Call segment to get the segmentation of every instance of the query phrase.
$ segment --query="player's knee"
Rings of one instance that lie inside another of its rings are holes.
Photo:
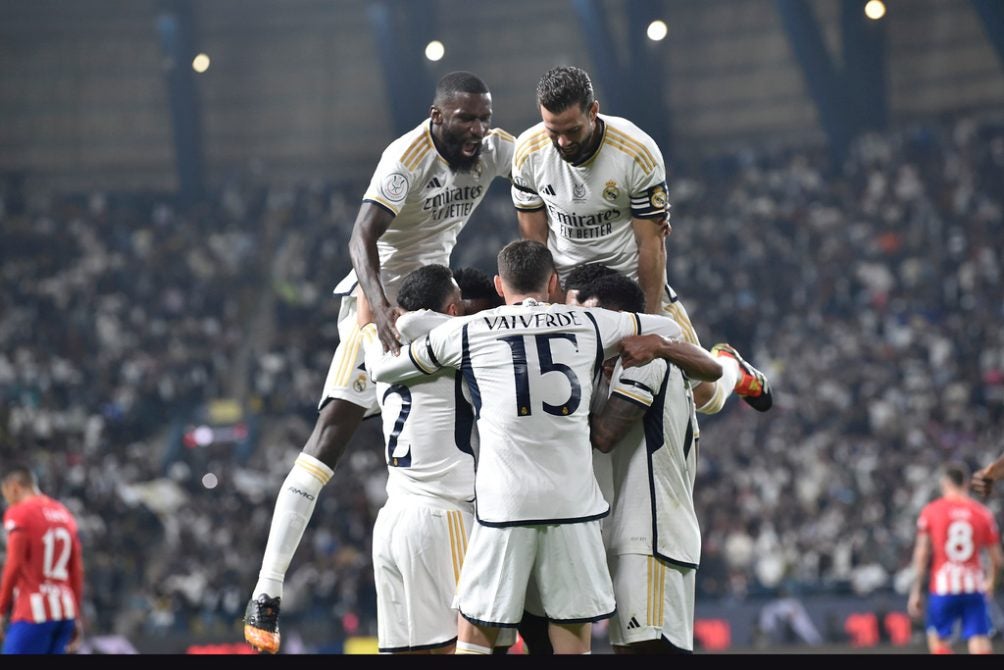
[[[330,468],[334,468],[361,422],[366,410],[362,407],[349,401],[337,398],[330,398],[321,408],[312,434],[302,451],[318,459]]]

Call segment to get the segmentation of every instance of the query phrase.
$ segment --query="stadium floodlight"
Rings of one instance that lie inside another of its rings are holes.
[[[654,20],[649,25],[647,29],[647,37],[653,41],[661,41],[668,35],[668,26],[663,20]]]
[[[434,62],[442,59],[445,54],[445,46],[440,40],[432,40],[427,45],[425,49],[425,55],[427,59]]]
[[[195,72],[201,74],[206,72],[210,68],[211,61],[208,55],[204,53],[199,53],[193,58],[192,67]]]
[[[886,7],[882,0],[869,0],[865,6],[864,10],[867,17],[872,20],[880,20],[886,13]]]

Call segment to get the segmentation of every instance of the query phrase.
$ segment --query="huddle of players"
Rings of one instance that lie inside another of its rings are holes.
[[[275,653],[279,645],[278,615],[284,575],[320,492],[362,416],[381,411],[385,431],[389,497],[374,530],[379,648],[387,652],[450,651],[482,653],[508,642],[524,615],[547,624],[555,652],[588,652],[590,623],[615,613],[612,641],[618,649],[651,643],[664,650],[692,650],[693,573],[699,562],[700,536],[691,496],[697,458],[698,426],[693,412],[716,413],[733,391],[762,412],[773,400],[766,378],[725,344],[702,350],[685,311],[666,281],[665,238],[669,233],[666,170],[659,148],[628,120],[601,115],[587,74],[578,68],[560,67],[545,73],[536,91],[543,122],[515,138],[491,127],[491,97],[482,81],[468,72],[451,73],[439,81],[429,119],[388,146],[365,193],[350,243],[353,271],[335,290],[343,296],[339,340],[322,396],[317,426],[279,492],[259,577],[245,615],[245,638],[259,650]],[[522,241],[508,245],[499,253],[499,273],[490,288],[481,280],[480,298],[504,297],[506,305],[472,315],[447,268],[456,237],[496,176],[511,179]],[[576,269],[610,273],[573,287]],[[593,447],[612,456],[594,460]],[[603,365],[620,354],[621,365]]]
[[[463,293],[444,266],[426,266],[406,276],[397,300],[408,312],[398,320],[408,355],[384,355],[372,325],[365,327],[366,365],[384,402],[383,422],[389,468],[388,501],[377,517],[373,545],[378,602],[378,638],[382,652],[428,649],[487,654],[494,647],[507,647],[525,612],[548,624],[549,637],[533,637],[534,653],[544,644],[560,654],[589,652],[591,622],[612,616],[611,641],[617,647],[636,646],[648,651],[692,648],[694,574],[700,554],[700,533],[691,498],[697,455],[689,377],[716,380],[721,367],[707,352],[680,340],[680,327],[669,318],[641,313],[645,297],[638,283],[601,265],[587,265],[569,275],[569,286],[575,289],[567,305],[546,302],[559,288],[550,252],[535,241],[509,243],[499,254],[498,287],[507,305],[471,314],[462,308]],[[592,448],[613,454],[609,491],[603,493],[593,470]],[[633,365],[657,353],[670,357],[627,369],[611,365],[624,345]]]

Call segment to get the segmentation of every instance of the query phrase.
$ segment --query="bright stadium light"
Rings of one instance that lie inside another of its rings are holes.
[[[663,20],[654,20],[649,25],[647,29],[647,37],[653,41],[661,41],[668,35],[668,26]]]
[[[870,0],[865,6],[864,10],[867,17],[872,20],[880,20],[886,13],[886,7],[882,0]]]
[[[209,69],[211,62],[209,56],[204,53],[200,53],[195,56],[192,62],[192,67],[195,72],[200,74],[204,73]]]
[[[218,484],[218,479],[216,475],[212,473],[206,473],[202,478],[202,483],[205,488],[210,490],[215,488]]]
[[[433,40],[428,43],[425,49],[425,55],[427,59],[434,62],[442,59],[445,54],[445,47],[441,41],[437,40]]]

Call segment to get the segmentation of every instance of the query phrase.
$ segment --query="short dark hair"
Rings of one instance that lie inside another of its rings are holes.
[[[37,487],[38,481],[34,471],[26,464],[22,462],[13,462],[4,467],[2,471],[2,476],[0,476],[0,482],[6,482],[11,480],[16,481],[23,486],[30,487]]]
[[[591,298],[596,298],[599,307],[616,311],[645,312],[645,293],[638,282],[618,272],[599,277],[589,284],[578,290],[578,302],[584,302]]]
[[[454,288],[453,275],[450,269],[442,265],[433,264],[424,266],[406,275],[402,282],[397,298],[398,305],[407,311],[415,311],[421,309],[428,309],[434,311],[440,311],[444,308],[449,297]]]
[[[601,277],[613,274],[619,274],[616,270],[600,263],[585,263],[574,267],[567,275],[564,284],[564,289],[580,291],[585,287]]]
[[[960,461],[953,461],[946,464],[943,468],[943,475],[949,479],[954,485],[961,488],[965,488],[968,484],[969,478],[969,469],[966,464]]]
[[[495,306],[500,306],[504,302],[495,289],[494,283],[491,276],[478,268],[472,267],[465,267],[453,270],[453,276],[460,288],[463,300],[484,300]]]
[[[465,71],[454,71],[443,76],[437,84],[433,105],[440,105],[453,98],[458,94],[488,94],[489,90],[484,81],[472,73]]]
[[[531,240],[517,240],[506,245],[498,254],[498,274],[511,289],[519,293],[528,293],[546,290],[550,277],[554,272],[554,263],[552,255],[545,244]]]
[[[581,110],[585,111],[595,100],[592,83],[587,73],[580,68],[572,66],[560,66],[551,69],[544,74],[539,81],[536,89],[538,103],[552,113],[559,113],[569,108],[573,105],[578,105]]]

